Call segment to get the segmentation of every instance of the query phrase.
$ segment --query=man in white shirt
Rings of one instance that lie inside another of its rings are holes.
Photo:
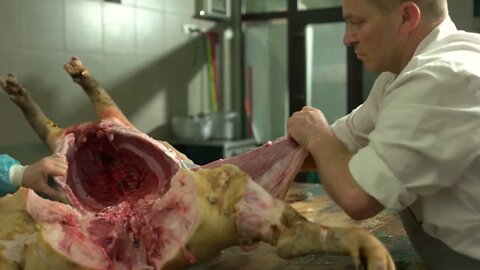
[[[311,156],[304,167],[318,170],[324,187],[333,200],[354,219],[362,219],[372,217],[386,207],[400,210],[400,215],[411,242],[424,261],[433,269],[480,269],[480,35],[457,30],[449,17],[446,0],[343,0],[343,14],[347,24],[344,42],[346,46],[353,46],[357,56],[369,71],[381,72],[364,104],[330,126],[320,110],[307,106],[292,115],[288,122],[288,135],[309,151]]]

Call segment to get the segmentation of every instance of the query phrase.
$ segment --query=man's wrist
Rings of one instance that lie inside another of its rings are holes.
[[[14,165],[10,168],[9,173],[10,180],[13,186],[17,188],[18,188],[23,185],[22,184],[23,175],[25,170],[28,166],[25,166],[17,164],[18,165]]]
[[[319,165],[326,160],[330,160],[333,158],[337,158],[340,156],[348,155],[349,154],[348,150],[344,146],[336,137],[333,133],[331,133],[324,136],[318,136],[311,139],[308,143],[307,147],[307,151],[309,151],[316,162],[318,167]]]
[[[312,153],[319,151],[326,148],[327,147],[336,141],[335,135],[333,133],[329,133],[324,135],[318,136],[314,136],[308,140],[308,142],[306,146],[306,150]]]

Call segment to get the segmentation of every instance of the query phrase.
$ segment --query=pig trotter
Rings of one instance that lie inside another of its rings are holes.
[[[371,270],[394,270],[395,266],[389,252],[376,237],[363,230],[351,228],[341,228],[327,227],[309,221],[288,204],[272,197],[258,186],[249,182],[243,197],[236,206],[237,216],[237,228],[240,245],[251,245],[258,241],[263,241],[277,247],[277,253],[280,257],[288,259],[311,254],[328,254],[350,255],[357,270],[364,268]]]
[[[133,126],[116,104],[106,91],[90,73],[80,60],[78,57],[72,57],[70,62],[64,65],[65,71],[72,77],[73,81],[81,86],[84,91],[89,97],[94,106],[99,119],[116,118],[129,127],[133,127]]]
[[[347,228],[337,228],[325,227],[311,222],[305,221],[283,231],[278,239],[277,246],[277,253],[280,257],[289,259],[295,257],[317,253],[323,253],[343,255],[350,255],[357,270],[363,269],[374,270],[391,270],[395,269],[394,263],[388,252],[378,239],[364,231],[359,229]]]
[[[25,117],[34,130],[35,130],[42,141],[53,151],[56,147],[56,139],[63,134],[63,129],[59,127],[50,119],[46,116],[37,104],[31,97],[27,90],[19,84],[15,75],[8,73],[6,79],[0,78],[0,86],[8,95],[11,100],[21,109]]]

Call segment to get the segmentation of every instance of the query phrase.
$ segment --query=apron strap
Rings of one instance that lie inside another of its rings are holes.
[[[413,247],[425,263],[433,270],[450,270],[454,269],[469,270],[480,270],[480,261],[474,259],[456,252],[441,241],[427,234],[423,229],[420,222],[417,221],[411,209],[407,207],[407,208],[399,212],[399,214],[406,232]]]

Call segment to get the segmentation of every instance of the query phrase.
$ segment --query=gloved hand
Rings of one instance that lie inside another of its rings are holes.
[[[57,153],[54,154],[46,157],[31,165],[26,166],[21,179],[21,186],[32,189],[38,193],[43,193],[53,199],[59,200],[63,200],[61,192],[48,185],[48,176],[63,176],[66,174],[68,166],[66,160],[64,156]]]

